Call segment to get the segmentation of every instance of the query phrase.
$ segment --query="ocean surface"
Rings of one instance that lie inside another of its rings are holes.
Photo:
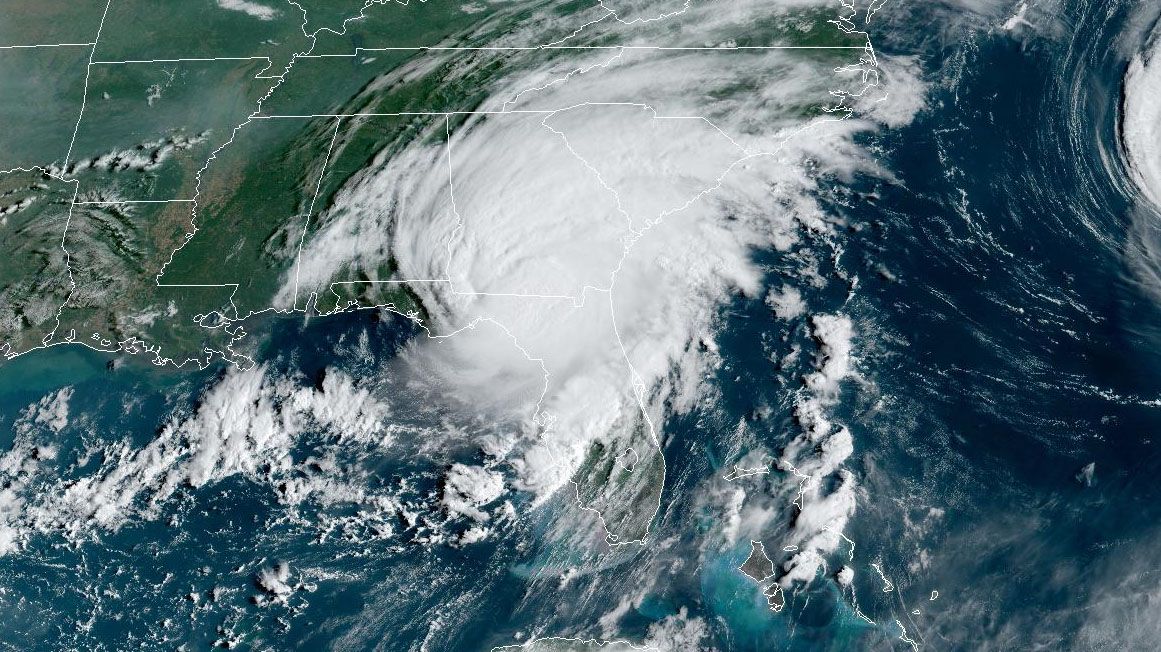
[[[481,447],[469,431],[504,427],[485,421],[452,424],[427,393],[392,381],[398,355],[425,334],[408,320],[384,311],[364,310],[325,317],[273,316],[247,326],[256,364],[299,388],[319,387],[337,371],[390,396],[390,418],[402,425],[391,448],[345,447],[340,436],[307,427],[288,452],[294,471],[254,469],[174,491],[154,506],[145,492],[125,496],[127,520],[109,528],[70,527],[68,509],[0,561],[0,649],[194,649],[481,650],[549,634],[640,641],[660,637],[659,623],[701,623],[700,646],[723,650],[869,650],[1154,649],[1161,640],[1161,623],[1152,615],[1161,596],[1155,562],[1161,531],[1161,293],[1151,246],[1161,219],[1134,187],[1121,141],[1121,88],[1129,61],[1146,47],[1158,11],[1134,2],[1080,0],[1028,18],[1036,27],[1001,28],[1007,13],[955,24],[946,8],[890,7],[872,32],[880,52],[914,57],[928,88],[924,106],[909,124],[858,136],[883,173],[826,181],[816,196],[843,236],[816,235],[818,274],[846,281],[800,289],[813,311],[846,313],[854,324],[856,368],[830,413],[853,434],[857,506],[819,580],[786,590],[785,606],[775,612],[757,584],[737,570],[751,552],[750,538],[715,546],[728,526],[717,503],[733,489],[725,477],[749,450],[783,450],[797,431],[790,392],[814,366],[810,323],[778,318],[761,295],[737,295],[720,309],[711,391],[686,412],[665,417],[661,444],[667,466],[661,505],[646,544],[607,547],[592,514],[577,510],[566,491],[541,504],[518,491],[509,497],[518,518],[493,517],[494,535],[472,546],[457,542],[469,525],[423,518],[438,507],[447,467],[482,462]],[[55,449],[36,453],[53,468],[33,480],[56,490],[108,460],[112,441],[140,450],[172,423],[196,414],[205,394],[232,372],[219,362],[205,369],[155,367],[140,358],[56,345],[0,366],[0,451],[18,446],[39,402],[69,387],[67,424],[51,433]],[[754,252],[766,287],[776,287],[802,266],[773,249]],[[771,496],[793,496],[794,476],[776,465],[753,481]],[[330,500],[321,482],[335,476],[362,492],[356,501]],[[378,499],[408,506],[417,520],[385,518],[372,507]],[[289,499],[285,485],[304,477],[318,499]],[[855,570],[850,587],[829,580],[843,563]],[[787,531],[784,523],[762,533],[768,547]],[[792,523],[793,502],[770,501],[778,509]],[[950,26],[924,31],[925,19]]]

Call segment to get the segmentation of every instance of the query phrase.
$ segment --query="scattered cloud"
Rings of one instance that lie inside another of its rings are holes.
[[[218,7],[223,9],[241,12],[263,21],[273,20],[280,13],[273,8],[248,0],[216,0]]]

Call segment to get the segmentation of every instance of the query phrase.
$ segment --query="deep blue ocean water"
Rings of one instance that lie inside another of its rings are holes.
[[[1143,211],[1127,193],[1117,153],[1117,114],[1126,60],[1117,43],[1137,7],[1129,3],[1079,2],[1063,7],[1060,38],[1020,42],[1003,33],[982,37],[949,67],[961,76],[953,86],[935,93],[924,119],[881,140],[900,182],[868,188],[845,201],[851,220],[870,225],[866,237],[852,239],[851,257],[888,272],[861,287],[867,316],[889,336],[872,356],[877,389],[894,400],[857,439],[873,505],[858,514],[852,535],[893,571],[900,608],[907,585],[941,591],[939,600],[920,605],[914,628],[935,647],[953,649],[1092,648],[1079,635],[1096,598],[1138,579],[1157,533],[1158,411],[1150,402],[1161,393],[1157,303],[1134,275],[1133,233]],[[900,527],[900,512],[920,523],[928,506],[944,511],[935,526]],[[1095,463],[1096,483],[1086,489],[1075,476],[1088,463]],[[906,566],[923,549],[931,556],[920,568]]]
[[[1136,6],[1084,0],[1064,7],[1057,36],[1020,40],[1005,33],[971,33],[969,45],[888,29],[880,48],[921,52],[925,72],[936,81],[926,110],[909,126],[866,137],[894,181],[862,179],[836,187],[823,201],[849,225],[838,265],[860,280],[853,298],[834,286],[809,298],[820,311],[843,309],[855,319],[862,379],[846,389],[835,415],[854,431],[861,503],[846,533],[856,544],[858,609],[828,581],[794,593],[782,613],[773,613],[755,585],[737,571],[750,545],[699,558],[698,541],[722,524],[693,496],[744,451],[731,432],[739,421],[775,451],[793,437],[791,406],[781,404],[774,360],[811,339],[802,324],[786,336],[760,297],[739,297],[722,311],[720,400],[665,424],[668,476],[653,537],[676,542],[665,547],[603,550],[597,539],[581,546],[544,537],[563,519],[578,518],[562,500],[509,527],[500,538],[466,549],[359,537],[323,537],[308,522],[287,521],[267,488],[236,478],[180,493],[162,516],[71,544],[51,534],[36,539],[27,553],[0,558],[0,647],[8,649],[202,649],[229,639],[242,649],[404,649],[477,650],[514,642],[516,632],[554,631],[596,621],[645,577],[665,578],[621,620],[620,636],[643,638],[652,624],[684,611],[707,619],[716,647],[734,650],[907,649],[899,624],[922,646],[937,649],[1090,649],[1084,627],[1103,627],[1101,601],[1118,592],[1130,602],[1157,589],[1150,567],[1161,515],[1161,410],[1148,402],[1161,397],[1161,307],[1133,273],[1140,260],[1132,241],[1144,215],[1126,190],[1116,142],[1119,85],[1127,61],[1116,43]],[[198,392],[217,381],[223,369],[172,370],[79,349],[58,347],[24,356],[0,368],[0,433],[9,433],[21,410],[59,387],[74,386],[73,424],[62,433],[61,449],[82,448],[93,433],[116,433],[144,444],[172,413],[194,410]],[[359,312],[323,319],[271,318],[257,359],[310,382],[332,365],[362,374],[390,360],[418,331],[404,320]],[[477,454],[468,446],[438,460],[392,456],[351,462],[372,466],[383,486],[411,477],[416,495],[435,495],[442,465]],[[258,573],[282,559],[321,578],[282,605],[255,605]],[[791,270],[773,252],[756,252],[774,285]],[[345,341],[369,332],[372,360],[342,353]],[[562,587],[560,569],[585,567],[581,577]],[[1086,488],[1075,475],[1094,462],[1096,482]],[[890,591],[868,566],[873,562],[893,581]],[[327,442],[306,441],[303,456]]]

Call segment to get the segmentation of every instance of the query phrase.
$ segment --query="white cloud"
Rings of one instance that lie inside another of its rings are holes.
[[[856,494],[857,484],[852,474],[844,468],[837,471],[838,486],[828,492],[824,492],[821,486],[823,477],[815,476],[803,486],[800,500],[801,508],[794,522],[792,537],[799,549],[783,566],[783,575],[778,582],[785,587],[796,582],[809,582],[815,579],[820,568],[824,565],[823,556],[836,551],[843,540],[841,535],[856,507]]]
[[[525,115],[471,119],[453,135],[451,148],[455,201],[453,206],[445,175],[447,151],[436,147],[406,152],[346,188],[303,256],[303,287],[318,287],[343,266],[383,258],[384,234],[393,234],[393,249],[404,277],[451,281],[413,284],[431,313],[435,332],[446,333],[474,324],[475,329],[410,350],[416,369],[438,372],[446,388],[459,391],[467,402],[486,401],[526,418],[537,412],[554,417],[553,435],[533,441],[515,460],[523,487],[550,494],[571,476],[591,441],[609,436],[613,424],[641,410],[633,386],[679,388],[698,378],[699,359],[687,355],[692,342],[711,340],[716,307],[733,291],[758,292],[761,273],[749,260],[752,247],[789,247],[795,240],[795,218],[816,210],[804,191],[812,185],[793,164],[760,157],[735,166],[746,152],[702,120],[665,121],[638,107],[583,107],[542,119]],[[601,88],[640,86],[646,73],[654,76],[643,89],[663,92],[655,78],[665,70],[652,60],[644,71],[625,69]],[[687,68],[676,66],[664,78],[674,82]],[[721,68],[694,69],[717,76]]]
[[[462,533],[458,541],[459,545],[468,545],[485,540],[490,534],[490,529],[479,525],[474,525]]]
[[[265,567],[258,573],[257,582],[262,589],[279,600],[285,600],[294,590],[289,583],[290,575],[290,570],[288,562],[281,562],[271,567]]]
[[[724,523],[721,528],[723,537],[728,545],[734,544],[739,538],[743,523],[742,512],[746,496],[745,491],[738,487],[729,486],[716,493],[716,498],[721,501],[720,509],[724,516]]]
[[[38,468],[34,447],[18,434],[17,439],[12,448],[0,457],[0,556],[14,552],[21,547],[23,536],[21,521],[25,513],[27,499],[25,493],[35,478]]]
[[[825,563],[825,555],[835,551],[843,540],[842,533],[856,506],[857,483],[853,475],[841,465],[854,453],[853,437],[847,427],[831,423],[826,414],[826,408],[836,400],[841,381],[850,376],[854,332],[850,319],[843,315],[820,315],[811,317],[812,334],[819,345],[815,371],[806,377],[806,394],[799,399],[795,408],[795,417],[803,432],[786,446],[778,463],[779,468],[791,473],[797,483],[796,503],[798,510],[786,541],[797,547],[797,552],[783,564],[783,575],[778,580],[784,587],[796,582],[811,582]]]
[[[65,387],[54,393],[44,397],[33,407],[34,413],[33,419],[36,424],[45,426],[57,433],[64,429],[69,423],[69,402],[73,395],[74,391],[72,387]]]
[[[1013,30],[1021,26],[1033,26],[1027,19],[1026,15],[1029,7],[1027,2],[1020,2],[1017,6],[1015,12],[1003,24],[1002,29],[1009,31]]]
[[[369,512],[394,512],[396,506],[389,498],[367,493],[362,478],[345,479],[351,472],[325,453],[307,461],[320,471],[311,472],[293,459],[290,451],[307,431],[323,431],[337,436],[339,446],[383,447],[392,444],[392,428],[386,425],[389,407],[341,371],[328,369],[319,389],[301,386],[293,379],[272,377],[262,365],[246,370],[231,370],[203,395],[196,411],[187,420],[167,422],[153,440],[139,449],[127,441],[114,441],[96,451],[105,461],[95,470],[72,479],[54,478],[42,464],[56,456],[55,447],[36,444],[33,430],[24,426],[12,448],[0,458],[0,479],[7,488],[0,493],[0,554],[13,551],[34,532],[58,532],[75,539],[98,530],[116,530],[132,518],[153,518],[181,486],[202,487],[236,474],[270,487],[284,504],[294,505],[311,499],[323,504],[353,502],[367,506]],[[59,430],[67,420],[67,404],[71,392],[66,389],[47,397],[27,411],[27,421]]]
[[[766,298],[766,303],[773,311],[776,317],[783,320],[795,319],[805,313],[806,305],[799,292],[796,288],[783,285],[780,290],[771,289]]]
[[[885,94],[873,92],[864,95],[854,104],[859,116],[863,119],[874,120],[885,126],[894,128],[909,124],[926,104],[928,85],[923,79],[919,58],[915,56],[889,56],[879,55],[879,65],[877,70],[882,86],[891,90]]]
[[[385,447],[393,443],[392,430],[389,418],[391,414],[390,406],[367,389],[355,386],[358,381],[346,373],[330,368],[325,373],[319,389],[300,387],[288,396],[288,402],[294,413],[307,417],[315,424],[338,434],[344,439],[364,443],[376,443]]]
[[[855,572],[850,566],[843,565],[836,574],[836,580],[840,586],[846,587],[851,585],[853,583]]]
[[[1154,36],[1148,48],[1133,58],[1129,65],[1124,81],[1123,112],[1121,135],[1126,152],[1131,173],[1141,192],[1157,209],[1161,211],[1161,105],[1157,100],[1161,87],[1161,37]]]
[[[696,617],[690,617],[686,608],[682,607],[677,614],[669,616],[657,622],[650,625],[645,642],[647,647],[663,652],[698,652],[712,650],[709,646],[705,645],[709,632],[707,624],[704,619]]]
[[[280,13],[273,8],[254,2],[247,0],[216,0],[218,7],[223,9],[242,12],[260,20],[267,21],[274,19]]]
[[[500,474],[483,468],[456,463],[451,466],[445,476],[442,497],[442,505],[452,514],[465,516],[477,521],[487,521],[491,517],[480,508],[500,498],[504,490],[503,478]]]
[[[807,376],[806,381],[807,387],[814,392],[831,398],[838,390],[838,384],[850,374],[853,332],[853,327],[849,318],[842,315],[816,315],[811,318],[812,334],[819,344],[819,361],[816,365],[816,371]]]
[[[87,158],[70,162],[64,167],[49,166],[50,173],[58,176],[72,175],[89,170],[115,173],[128,171],[145,172],[156,170],[176,153],[204,143],[211,134],[208,130],[192,136],[176,133],[162,139],[141,143],[134,147],[122,150],[113,150],[92,158]]]
[[[488,442],[515,469],[514,487],[536,492],[540,501],[568,484],[593,442],[624,440],[628,424],[661,422],[667,405],[686,410],[714,356],[700,352],[697,342],[711,342],[719,308],[734,293],[758,294],[764,272],[750,259],[755,248],[785,251],[799,244],[801,228],[832,235],[832,226],[812,196],[821,171],[845,178],[857,170],[877,171],[852,138],[875,125],[870,121],[807,117],[802,107],[833,102],[832,87],[862,92],[861,78],[783,51],[632,51],[617,56],[569,55],[565,60],[529,55],[485,91],[479,108],[492,114],[468,116],[444,143],[442,121],[389,158],[383,156],[349,182],[319,221],[320,228],[305,245],[299,270],[285,278],[278,305],[290,305],[297,282],[299,302],[355,269],[368,273],[393,254],[402,278],[423,279],[410,285],[430,312],[433,338],[417,342],[405,352],[415,378],[469,408],[518,425],[506,439]],[[755,0],[730,8],[693,6],[681,19],[699,44],[762,15],[809,3]],[[481,66],[481,58],[440,68],[434,55],[424,64],[374,82],[372,89],[439,70],[453,77]],[[835,338],[815,379],[826,387],[845,374],[849,354]],[[671,38],[661,23],[636,24],[635,39]],[[506,39],[537,43],[540,34],[516,29]],[[922,91],[916,85],[900,82],[901,99]],[[908,112],[896,112],[883,121],[903,120]],[[583,38],[595,38],[600,26],[586,30]],[[541,113],[493,113],[513,108]],[[822,338],[828,323],[814,326]]]
[[[289,450],[296,427],[292,413],[280,411],[277,402],[280,392],[268,386],[263,368],[255,367],[248,371],[227,374],[216,387],[205,395],[195,417],[179,426],[189,443],[193,456],[183,468],[184,479],[197,488],[215,479],[240,473],[251,474],[263,463],[284,470],[290,463]]]

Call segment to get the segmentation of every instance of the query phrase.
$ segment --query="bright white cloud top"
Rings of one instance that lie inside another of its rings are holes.
[[[897,73],[898,96],[889,96],[874,61],[854,49],[850,66],[836,71],[782,50],[590,50],[512,73],[495,84],[477,112],[457,124],[435,124],[431,137],[379,162],[348,184],[303,249],[298,277],[286,277],[280,300],[321,291],[345,269],[370,268],[389,250],[430,313],[431,340],[418,342],[407,355],[417,376],[433,375],[466,405],[482,405],[524,426],[496,449],[517,471],[516,486],[547,499],[594,463],[594,443],[617,459],[630,450],[639,464],[612,488],[623,504],[656,499],[666,405],[680,410],[713,360],[695,349],[712,339],[717,309],[735,293],[760,294],[763,273],[752,261],[753,249],[789,250],[804,229],[826,234],[830,229],[811,196],[820,169],[843,178],[858,169],[873,170],[851,139],[879,119],[892,125],[907,121],[919,104],[910,75]],[[831,396],[847,373],[850,321],[816,318],[825,363],[810,380],[820,394]],[[683,26],[705,20],[710,32],[733,23],[742,14],[693,7],[682,13]],[[788,287],[775,304],[789,318],[808,310],[795,290]],[[631,36],[643,44],[669,37],[643,20]],[[581,502],[604,512],[614,501],[580,487]],[[859,106],[862,118],[845,120],[845,110],[813,114],[810,106]],[[637,540],[645,532],[638,526],[619,532],[606,520],[613,541]]]
[[[1158,100],[1158,95],[1161,91],[1161,38],[1154,36],[1149,48],[1135,57],[1130,64],[1124,82],[1122,137],[1132,175],[1144,197],[1161,210],[1161,104]]]

